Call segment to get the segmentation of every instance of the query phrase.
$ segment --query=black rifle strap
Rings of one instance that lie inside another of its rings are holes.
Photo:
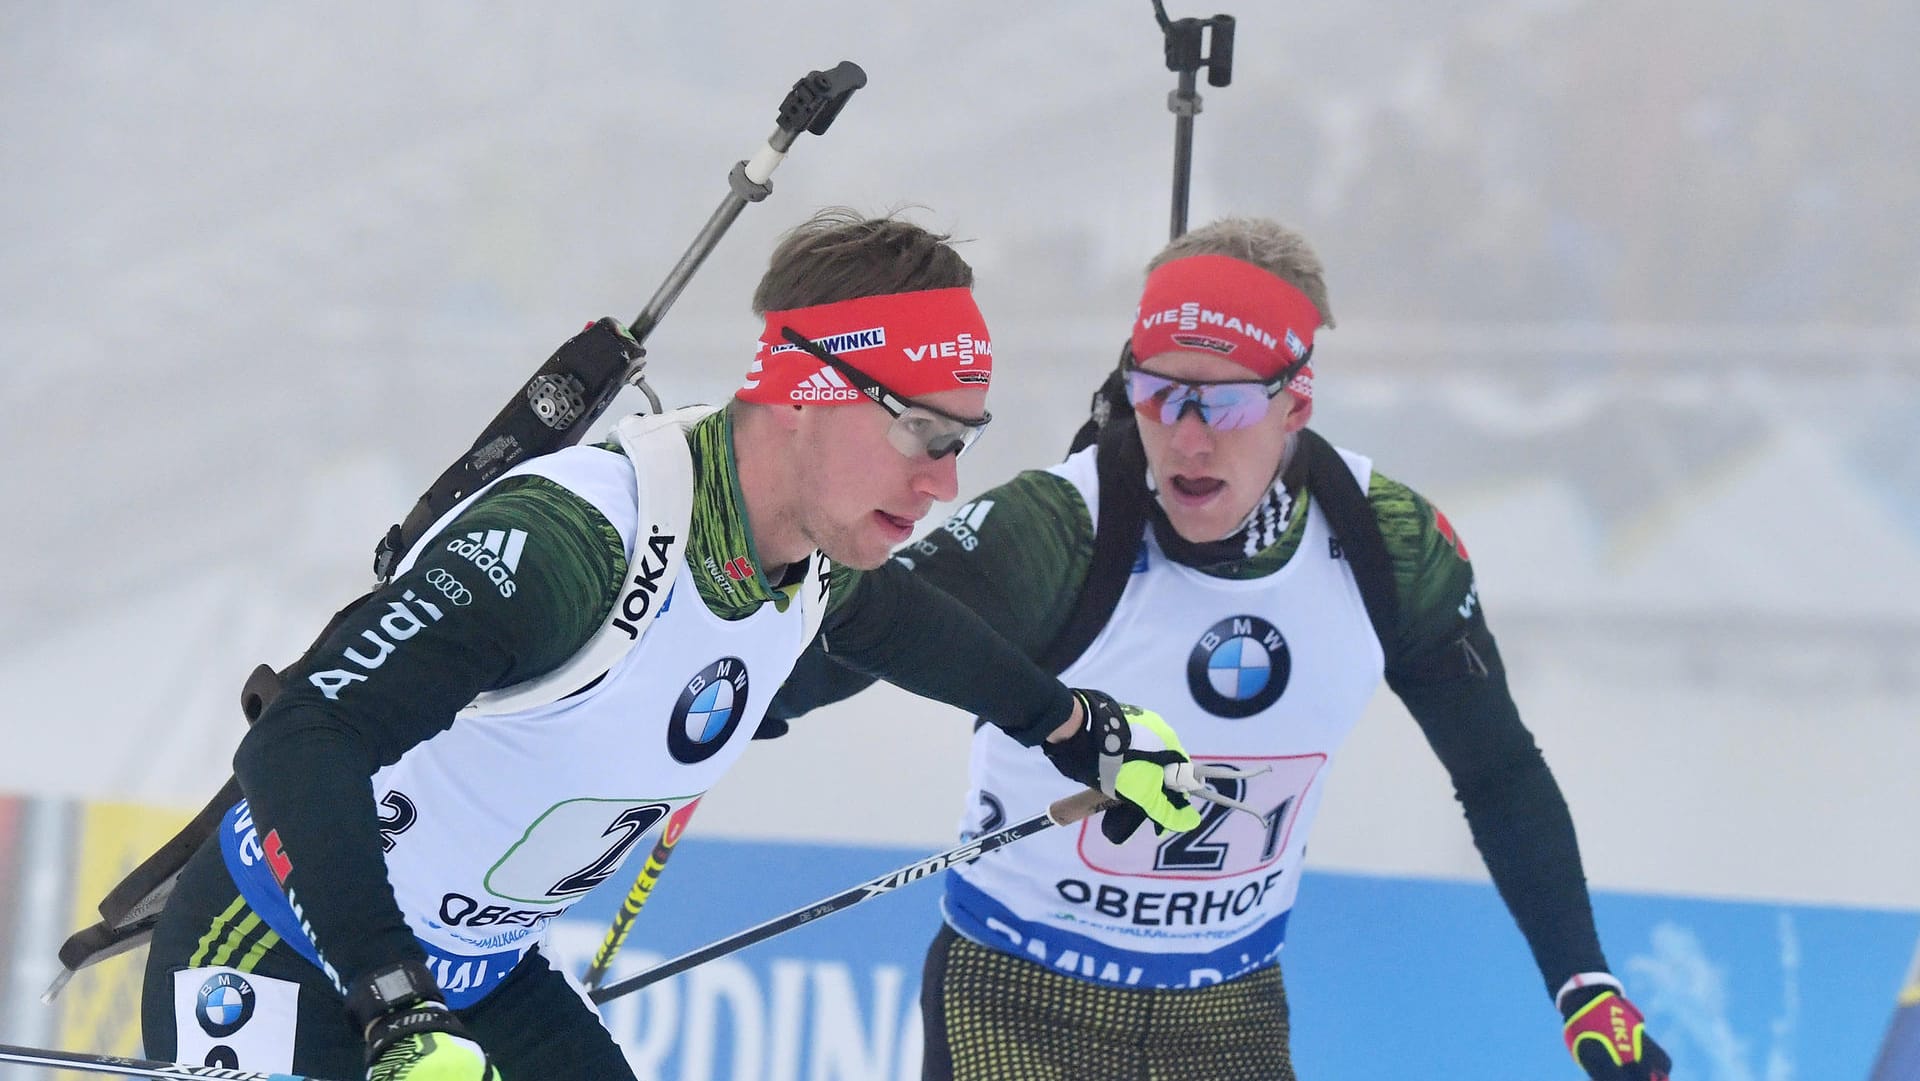
[[[1130,412],[1101,427],[1098,439],[1099,517],[1096,525],[1093,556],[1087,578],[1064,627],[1036,661],[1057,675],[1077,660],[1109,621],[1131,574],[1147,524],[1149,493],[1146,488],[1144,453]],[[1336,449],[1311,429],[1300,430],[1295,452],[1304,456],[1308,492],[1327,518],[1354,575],[1376,637],[1386,646],[1391,643],[1399,612],[1397,588],[1383,538],[1366,493]]]
[[[1143,539],[1150,496],[1145,485],[1146,469],[1144,453],[1131,413],[1111,417],[1098,431],[1096,455],[1099,501],[1092,560],[1087,577],[1065,625],[1036,662],[1057,675],[1079,657],[1104,628],[1124,590]]]
[[[1399,618],[1398,590],[1381,530],[1365,491],[1337,450],[1319,434],[1303,427],[1296,438],[1296,453],[1305,455],[1307,487],[1314,503],[1326,517],[1353,574],[1378,641],[1386,648],[1392,645]]]

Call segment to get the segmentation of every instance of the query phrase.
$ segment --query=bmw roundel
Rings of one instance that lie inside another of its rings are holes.
[[[676,702],[668,726],[668,749],[675,759],[686,764],[698,763],[716,754],[739,726],[747,708],[749,682],[745,664],[738,658],[726,657],[709,664],[689,680]]]
[[[1290,676],[1290,653],[1284,638],[1273,625],[1256,616],[1238,615],[1217,622],[1200,637],[1190,652],[1187,668],[1188,685],[1196,702],[1209,713],[1228,718],[1245,718],[1268,708],[1282,696]]]
[[[255,1007],[255,991],[243,976],[232,972],[219,972],[204,981],[197,994],[195,1016],[202,1029],[213,1038],[224,1038],[238,1031],[252,1017]]]

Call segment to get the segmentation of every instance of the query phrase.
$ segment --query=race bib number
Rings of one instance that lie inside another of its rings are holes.
[[[533,904],[546,904],[578,898],[609,878],[637,843],[661,824],[674,808],[668,801],[577,799],[556,804],[532,824],[520,840],[494,864],[485,878],[486,889],[496,897]]]
[[[1328,758],[1322,754],[1297,756],[1195,756],[1195,761],[1232,765],[1248,769],[1270,767],[1267,772],[1245,779],[1222,779],[1212,782],[1219,793],[1252,805],[1262,817],[1203,801],[1194,801],[1203,814],[1200,825],[1185,833],[1155,838],[1153,829],[1141,828],[1124,844],[1115,847],[1099,833],[1097,817],[1082,823],[1078,851],[1088,868],[1110,875],[1183,879],[1210,879],[1245,875],[1265,868],[1278,861],[1285,852],[1300,805]]]

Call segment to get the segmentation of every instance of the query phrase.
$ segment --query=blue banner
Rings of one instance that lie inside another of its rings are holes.
[[[1296,1066],[1309,1079],[1579,1078],[1560,1041],[1559,1021],[1517,930],[1491,886],[1314,872],[1304,878],[1283,963],[1290,998]],[[1678,1076],[1701,1081],[1833,1081],[1867,1077],[1887,1025],[1909,952],[1920,929],[1920,913],[1600,893],[1594,904],[1610,962],[1648,1018],[1649,1030],[1676,1057]],[[913,885],[610,1003],[606,1015],[641,1080],[908,1081],[918,1077],[921,1040],[917,995],[923,951],[938,927],[939,882]],[[909,849],[735,842],[689,837],[676,851],[614,968],[617,979],[928,855]],[[580,972],[631,881],[617,876],[553,928],[555,951]]]

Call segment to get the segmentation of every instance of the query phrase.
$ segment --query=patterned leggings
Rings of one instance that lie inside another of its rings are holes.
[[[943,925],[929,950],[923,975],[922,1007],[925,1035],[924,1081],[1184,1081],[1295,1081],[1289,1054],[1287,1005],[1278,965],[1224,983],[1194,990],[1113,988],[1054,973],[1044,966],[973,943]]]

